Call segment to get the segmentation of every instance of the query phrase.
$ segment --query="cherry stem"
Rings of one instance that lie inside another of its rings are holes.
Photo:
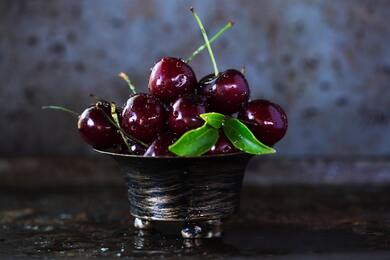
[[[246,73],[246,66],[243,66],[240,71],[244,76]]]
[[[198,24],[205,42],[207,48],[212,62],[213,64],[214,72],[215,76],[218,76],[219,72],[212,50],[210,44],[207,34],[199,17],[195,11],[194,8],[190,7],[192,8],[190,9]]]
[[[114,121],[117,128],[119,129],[120,127],[120,125],[117,111],[115,103],[112,102],[111,105],[111,113],[113,120]],[[121,135],[122,139],[126,146],[129,152],[132,153],[131,148],[128,142],[127,143],[127,139],[123,132],[124,131],[119,131],[120,135]]]
[[[52,106],[42,106],[41,109],[49,109],[58,110],[72,114],[78,117],[79,115],[78,113],[74,111],[61,106],[54,106],[50,105]]]
[[[233,21],[229,21],[228,23],[215,34],[213,36],[209,41],[210,45],[211,44],[215,41],[227,30],[232,27],[233,27],[234,23]],[[193,59],[196,56],[201,52],[207,47],[205,43],[193,52],[190,57],[186,59],[186,63],[190,63]]]
[[[147,148],[148,146],[147,144],[134,137],[131,136],[124,132],[122,128],[121,128],[119,124],[118,124],[112,119],[110,115],[106,114],[104,110],[102,110],[103,113],[113,126],[118,129],[119,132],[128,138],[138,143]],[[101,109],[100,107],[99,109]]]
[[[117,75],[126,81],[129,87],[130,91],[134,94],[136,94],[136,89],[134,85],[132,83],[130,79],[127,74],[123,73],[125,72],[121,72]]]

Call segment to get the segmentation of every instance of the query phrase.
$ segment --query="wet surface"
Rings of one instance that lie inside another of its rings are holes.
[[[38,256],[61,257],[65,256],[88,257],[102,256],[117,257],[173,257],[186,256],[190,258],[245,258],[302,256],[335,257],[369,256],[390,257],[390,187],[287,186],[261,187],[244,187],[241,212],[225,222],[225,236],[220,239],[194,240],[184,240],[179,236],[180,225],[162,224],[152,231],[140,232],[132,228],[132,219],[128,214],[125,188],[120,186],[100,187],[86,187],[50,189],[12,190],[3,189],[0,193],[0,257],[11,256],[33,257]]]

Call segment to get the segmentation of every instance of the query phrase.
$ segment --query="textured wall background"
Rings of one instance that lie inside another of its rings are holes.
[[[348,155],[390,155],[390,1],[355,0],[333,1],[298,0],[240,1],[235,0],[213,1],[136,0],[132,1],[86,0],[58,0],[54,1],[0,0],[0,101],[2,105],[0,112],[0,156],[15,156],[61,154],[83,154],[91,152],[80,140],[75,129],[75,121],[71,116],[52,111],[41,111],[40,106],[48,104],[60,104],[79,111],[92,101],[87,95],[91,93],[122,103],[127,99],[127,86],[116,76],[119,71],[127,71],[139,89],[146,90],[149,69],[163,55],[187,57],[202,41],[198,28],[189,11],[189,6],[194,5],[211,34],[230,19],[236,20],[236,26],[220,39],[214,47],[220,69],[246,66],[248,79],[253,90],[253,98],[266,98],[281,104],[289,114],[290,126],[287,136],[278,145],[281,154],[294,155],[318,154],[323,155],[339,154]],[[192,63],[199,78],[212,70],[208,55],[204,52]]]

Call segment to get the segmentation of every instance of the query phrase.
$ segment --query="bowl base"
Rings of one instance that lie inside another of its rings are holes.
[[[209,220],[207,221],[202,221],[186,223],[184,225],[180,232],[182,237],[185,239],[213,238],[222,237],[222,220]],[[142,231],[153,229],[154,225],[160,221],[152,221],[146,220],[139,218],[134,218],[134,227],[139,230]]]
[[[184,226],[185,227],[181,230],[181,234],[183,238],[187,239],[208,238],[217,238],[222,236],[222,221],[220,220],[208,220],[210,221],[206,221],[197,223],[190,223]]]
[[[151,229],[152,226],[151,221],[146,220],[139,218],[135,218],[134,221],[134,227],[139,230],[144,230]]]

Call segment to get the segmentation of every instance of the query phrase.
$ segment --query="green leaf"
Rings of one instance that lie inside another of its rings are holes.
[[[224,124],[224,128],[223,129],[225,134],[232,143],[236,148],[247,153],[258,155],[263,154],[271,154],[276,152],[276,150],[260,142],[249,129],[248,127],[237,119],[232,118],[226,120]]]
[[[204,125],[196,129],[191,130],[182,135],[176,142],[169,147],[169,151],[179,156],[183,156],[187,157],[192,156],[199,156],[209,151],[212,146],[217,142],[219,135],[218,130],[212,127],[205,123]]]
[[[200,115],[201,118],[211,126],[217,129],[219,129],[223,125],[225,117],[224,115],[219,113],[213,112],[209,113],[205,113]]]

